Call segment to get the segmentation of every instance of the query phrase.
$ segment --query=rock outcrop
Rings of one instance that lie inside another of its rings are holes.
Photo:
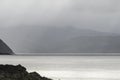
[[[30,73],[26,71],[26,68],[20,65],[15,65],[17,66],[11,65],[0,65],[0,80],[52,80],[52,79],[45,77],[40,76],[37,72],[32,72]]]
[[[13,49],[10,49],[0,38],[0,55],[11,55],[15,53],[11,50]]]

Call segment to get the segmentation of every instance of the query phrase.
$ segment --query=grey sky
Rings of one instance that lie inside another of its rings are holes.
[[[56,45],[58,42],[58,46],[64,42],[66,43],[66,46],[60,46],[59,50],[65,47],[65,49],[60,51],[68,51],[66,50],[78,51],[75,49],[79,49],[80,47],[78,43],[72,38],[79,37],[81,33],[77,33],[77,30],[78,27],[82,30],[78,32],[81,32],[86,29],[88,33],[85,34],[89,34],[89,31],[90,30],[97,31],[96,34],[104,35],[107,33],[98,33],[101,32],[107,32],[120,34],[120,6],[120,0],[0,0],[0,38],[4,40],[15,52],[33,52],[34,54],[34,51],[39,52],[43,52],[47,51],[46,49],[53,51],[56,50]],[[100,46],[101,47],[93,50],[102,49],[100,50],[104,49],[104,46],[107,46],[107,41],[109,45],[111,43],[114,43],[110,45],[118,44],[115,48],[113,45],[114,50],[113,52],[118,51],[119,45],[119,39],[113,38],[111,39],[109,43],[108,38],[104,38],[102,42],[100,42],[101,40],[95,43],[99,43]],[[69,48],[67,47],[70,45],[74,45]],[[76,33],[72,35],[72,31]],[[58,32],[55,36],[55,31]],[[73,43],[69,40],[74,40]],[[58,30],[54,28],[58,27]],[[62,36],[57,38],[56,38],[57,36]],[[93,46],[95,45],[93,44],[89,44]],[[68,43],[67,45],[66,40],[66,38]],[[59,29],[61,27],[64,29]],[[68,35],[64,36],[66,35],[64,34],[70,34]],[[62,39],[63,37],[63,41],[62,43]],[[61,31],[61,32],[58,31],[62,30]],[[80,45],[84,45],[82,44],[80,44]],[[55,42],[56,39],[56,43]]]
[[[107,31],[120,29],[119,28],[119,23],[120,11],[120,7],[119,5],[120,1],[118,0],[19,0],[21,1],[15,0],[1,0],[0,3],[0,22],[1,27],[16,27],[20,25],[37,25],[44,26],[42,25],[49,26],[74,26],[83,28],[87,28],[100,30],[104,31],[103,30]]]

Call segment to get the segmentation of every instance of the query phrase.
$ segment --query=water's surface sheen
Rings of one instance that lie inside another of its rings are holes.
[[[21,64],[26,67],[28,71],[36,71],[42,75],[42,76],[46,76],[52,78],[56,80],[60,79],[63,80],[116,80],[120,79],[120,56],[0,56],[0,64]]]

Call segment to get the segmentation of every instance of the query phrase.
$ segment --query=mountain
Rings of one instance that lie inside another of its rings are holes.
[[[35,37],[34,35],[34,37],[33,41],[31,39],[30,43],[29,40],[26,40],[27,43],[25,44],[29,44],[27,45],[32,47],[29,47],[30,52],[33,53],[41,53],[39,52],[44,53],[115,53],[113,52],[118,53],[120,52],[120,36],[116,34],[104,32],[100,32],[92,30],[86,29],[79,29],[72,27],[49,27],[51,28],[47,28],[46,31],[44,31],[42,36],[39,37],[39,35],[36,30],[36,34],[37,33]],[[32,36],[28,36],[30,37],[28,38],[33,38]],[[32,33],[30,33],[30,35],[34,34]]]
[[[87,29],[83,29],[72,27],[47,27],[46,29],[42,29],[39,27],[17,27],[19,28],[14,28],[8,29],[7,34],[8,32],[7,36],[11,42],[12,43],[8,42],[12,48],[13,49],[17,52],[22,53],[120,53],[120,35],[118,34],[105,32],[101,32],[93,30]]]
[[[30,73],[26,71],[26,68],[20,65],[15,65],[17,66],[13,65],[0,65],[0,80],[52,80],[52,79],[45,77],[43,77],[36,72],[30,72]]]
[[[35,50],[35,51],[48,53],[50,52],[51,53],[119,53],[120,51],[120,36],[116,34],[110,33],[100,32],[92,30],[86,29],[79,29],[75,28],[71,27],[73,28],[51,28],[46,31],[43,36],[40,40],[41,40],[41,43],[37,46],[42,48],[36,49]]]
[[[11,55],[15,53],[3,42],[0,38],[0,55]]]

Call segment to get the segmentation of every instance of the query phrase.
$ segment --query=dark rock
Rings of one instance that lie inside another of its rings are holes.
[[[20,65],[15,66],[13,65],[0,65],[0,80],[52,80],[52,79],[45,77],[40,76],[37,72],[33,72],[29,73],[26,71],[26,68]]]
[[[0,55],[11,55],[15,53],[3,42],[0,38]]]

